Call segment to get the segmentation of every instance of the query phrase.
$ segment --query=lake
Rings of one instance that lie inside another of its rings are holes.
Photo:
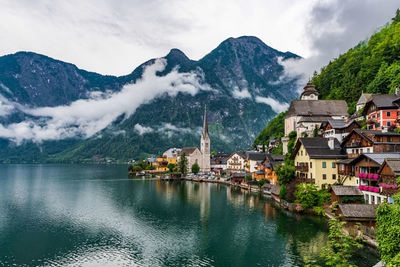
[[[158,180],[131,179],[127,175],[127,166],[81,165],[0,165],[0,266],[18,265],[35,266],[302,266],[304,257],[317,256],[327,241],[327,224],[324,218],[295,214],[278,208],[270,198],[217,184],[186,182],[162,182]],[[365,248],[354,257],[354,262],[360,266],[371,266],[377,262],[377,256],[372,249]]]

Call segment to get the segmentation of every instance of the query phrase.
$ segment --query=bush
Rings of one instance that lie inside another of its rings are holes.
[[[300,203],[305,209],[315,207],[318,203],[319,198],[317,186],[313,184],[305,183],[301,183],[297,185],[296,186],[296,191],[294,194],[296,198],[295,203]]]
[[[280,189],[280,191],[279,195],[280,199],[285,199],[286,197],[287,192],[287,188],[286,185],[282,185]]]
[[[286,185],[290,183],[294,178],[296,169],[295,168],[293,165],[285,164],[283,165],[278,165],[276,168],[276,173],[278,177],[278,181],[279,185]]]
[[[196,163],[194,163],[191,168],[192,173],[197,174],[200,170],[200,166]]]
[[[246,181],[248,182],[253,180],[251,175],[246,175],[245,178]]]

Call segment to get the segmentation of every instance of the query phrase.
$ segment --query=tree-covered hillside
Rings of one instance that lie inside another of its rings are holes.
[[[341,99],[347,101],[350,109],[349,113],[354,112],[356,103],[362,92],[373,93],[378,94],[393,93],[395,88],[400,87],[400,11],[397,10],[396,15],[390,24],[371,36],[369,40],[362,42],[321,69],[320,74],[315,74],[312,80],[320,94],[320,99]]]
[[[400,11],[396,10],[396,15],[388,25],[372,36],[368,41],[362,42],[322,68],[319,74],[315,73],[311,81],[316,87],[320,94],[319,99],[325,99],[346,100],[349,107],[349,113],[352,114],[355,110],[355,105],[359,98],[362,92],[378,94],[394,93],[395,88],[400,88]],[[284,118],[286,113],[279,113],[260,133],[254,141],[254,145],[267,143],[271,136],[279,137],[284,135]]]

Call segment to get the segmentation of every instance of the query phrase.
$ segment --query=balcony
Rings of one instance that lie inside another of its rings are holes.
[[[297,177],[296,180],[297,181],[300,183],[310,183],[315,184],[315,179],[303,178]]]
[[[379,179],[379,175],[377,174],[371,174],[363,173],[359,173],[358,176],[360,178],[366,179],[377,180]]]
[[[346,148],[347,147],[348,148],[352,148],[361,147],[361,142],[354,142],[347,144]]]
[[[377,123],[377,120],[374,118],[369,118],[371,119],[367,119],[366,123],[369,124],[373,124]]]
[[[359,189],[363,191],[367,191],[376,193],[380,193],[380,189],[379,187],[367,186],[361,185],[360,184]]]
[[[295,166],[296,170],[296,171],[303,172],[308,172],[308,170],[309,170],[307,165],[303,165],[301,166]]]
[[[381,177],[380,177],[383,184],[394,185],[398,184],[397,183],[397,176],[389,175],[381,175]]]

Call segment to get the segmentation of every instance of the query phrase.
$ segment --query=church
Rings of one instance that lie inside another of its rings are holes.
[[[208,131],[207,112],[205,109],[203,125],[203,130],[201,135],[200,144],[200,150],[196,147],[186,147],[182,149],[181,154],[185,153],[188,161],[188,171],[191,172],[191,166],[196,162],[200,167],[200,172],[204,172],[206,173],[210,172],[210,137]]]

